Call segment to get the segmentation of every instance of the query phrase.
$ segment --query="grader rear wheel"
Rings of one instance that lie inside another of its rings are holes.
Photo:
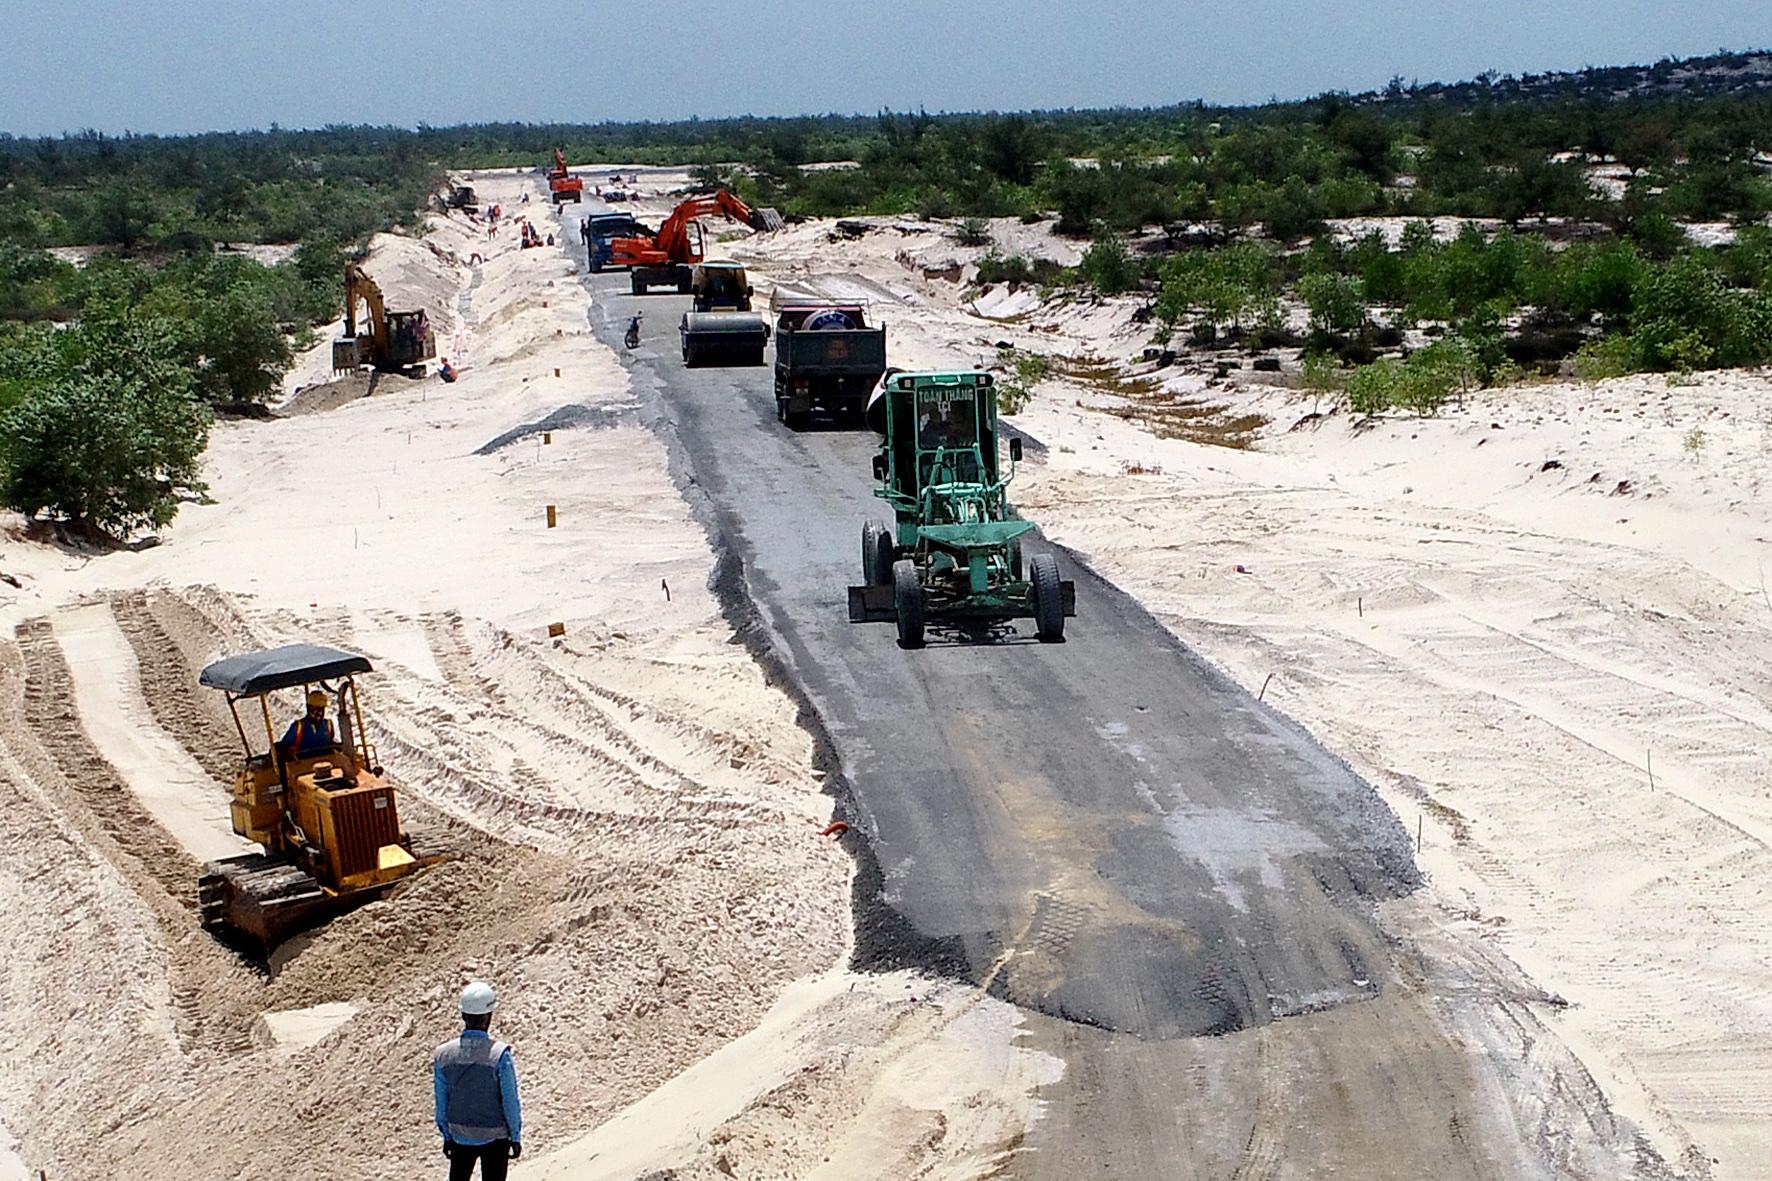
[[[862,560],[864,585],[884,586],[891,584],[895,549],[890,529],[868,521],[862,529]]]
[[[923,646],[925,621],[925,592],[918,578],[916,567],[910,560],[901,560],[892,565],[892,580],[898,637],[901,648],[917,648]]]

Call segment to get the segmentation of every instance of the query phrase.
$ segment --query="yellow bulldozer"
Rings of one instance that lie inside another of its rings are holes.
[[[332,368],[340,373],[368,365],[380,371],[421,376],[424,363],[436,357],[435,337],[424,310],[397,312],[387,310],[381,288],[355,263],[347,263],[344,272],[344,332],[332,345]],[[357,304],[364,304],[363,335],[358,334]]]
[[[231,816],[234,832],[263,846],[263,851],[208,863],[199,881],[199,909],[203,926],[265,956],[289,935],[384,894],[402,879],[441,859],[441,854],[417,855],[399,820],[394,794],[364,733],[362,704],[354,678],[373,669],[367,658],[329,647],[298,644],[222,659],[201,670],[199,684],[224,692],[245,752],[232,788]],[[277,738],[269,700],[275,692],[298,689],[316,712],[335,705],[335,717],[316,717],[300,743]],[[264,725],[264,750],[249,737],[241,704]]]

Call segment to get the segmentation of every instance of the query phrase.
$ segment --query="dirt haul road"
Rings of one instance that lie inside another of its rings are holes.
[[[1076,565],[1079,613],[1063,646],[1034,645],[1026,625],[983,645],[940,634],[925,652],[900,652],[888,627],[847,624],[843,588],[856,578],[859,524],[881,515],[868,476],[873,438],[846,432],[791,433],[775,422],[768,369],[683,370],[674,328],[685,299],[629,296],[624,274],[591,279],[592,316],[605,340],[616,341],[633,310],[647,310],[644,345],[629,356],[637,388],[658,394],[680,449],[679,482],[703,500],[704,519],[759,616],[759,644],[804,693],[839,762],[863,864],[855,890],[859,966],[915,965],[968,982],[1025,1010],[1022,1041],[1063,1061],[1063,1077],[1037,1090],[1043,1114],[1004,1162],[1004,1175],[1482,1177],[1659,1175],[1662,1166],[1606,1108],[1587,1073],[1542,1028],[1537,1012],[1555,1003],[1420,901],[1407,836],[1371,789],[1286,720],[1192,656],[1134,602]]]

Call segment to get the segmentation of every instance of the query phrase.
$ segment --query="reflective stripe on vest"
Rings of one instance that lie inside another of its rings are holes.
[[[497,1065],[509,1048],[507,1044],[487,1037],[459,1037],[438,1047],[433,1056],[434,1065],[441,1070],[445,1082],[446,1120],[451,1138],[461,1140],[488,1141],[509,1138],[510,1132],[505,1117]]]

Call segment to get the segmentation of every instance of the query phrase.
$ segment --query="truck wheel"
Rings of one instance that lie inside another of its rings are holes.
[[[647,284],[642,280],[638,274],[631,274],[631,292],[635,295],[643,295],[647,293]]]
[[[1039,554],[1032,557],[1029,563],[1031,576],[1031,596],[1038,638],[1042,642],[1061,642],[1063,638],[1065,620],[1058,566],[1055,558],[1048,554]]]
[[[924,644],[925,591],[918,579],[915,564],[909,560],[899,560],[892,567],[892,580],[899,646],[906,648],[918,648]]]
[[[862,529],[862,561],[864,580],[867,585],[882,586],[890,584],[896,554],[896,549],[890,529],[868,521]]]

